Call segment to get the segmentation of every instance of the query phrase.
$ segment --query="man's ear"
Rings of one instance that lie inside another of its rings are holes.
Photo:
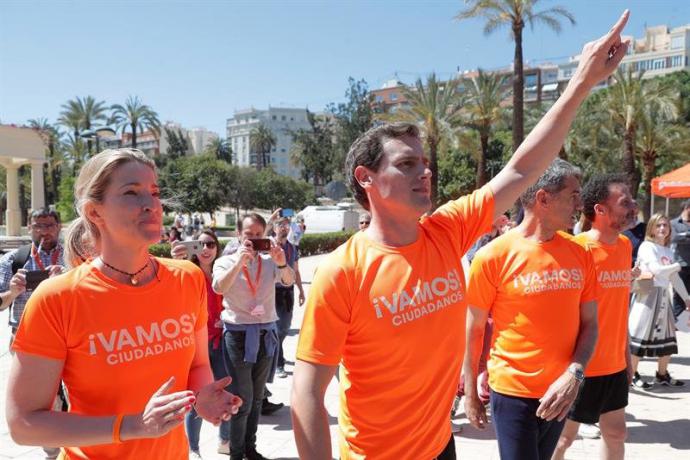
[[[594,207],[594,211],[596,215],[604,215],[606,212],[606,210],[604,206],[600,204],[595,204]]]
[[[354,175],[355,179],[359,184],[365,190],[372,185],[373,181],[373,177],[372,173],[369,169],[364,166],[360,166],[355,167]]]
[[[539,204],[542,206],[548,206],[548,201],[549,195],[545,190],[541,189],[540,189],[536,191],[535,196],[535,204]]]

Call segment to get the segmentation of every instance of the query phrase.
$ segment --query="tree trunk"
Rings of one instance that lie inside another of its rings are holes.
[[[429,168],[431,172],[431,197],[432,209],[437,208],[438,186],[438,160],[437,156],[438,144],[438,140],[432,135],[427,136],[427,143],[429,150]]]
[[[626,175],[628,179],[631,193],[634,199],[637,195],[640,179],[640,175],[635,164],[635,143],[636,135],[634,127],[629,127],[624,134],[624,148],[623,167],[623,171]]]
[[[477,171],[476,188],[479,188],[484,185],[487,181],[486,168],[486,164],[488,156],[488,137],[489,137],[487,133],[481,133],[480,135],[481,151],[479,160],[477,166]]]
[[[643,191],[644,195],[643,216],[645,223],[650,219],[650,206],[652,197],[651,190],[651,182],[655,175],[656,169],[655,161],[656,159],[656,151],[654,150],[642,152],[643,166],[644,173],[643,176]]]
[[[524,137],[524,84],[523,61],[522,38],[522,31],[524,26],[521,22],[513,25],[513,31],[515,43],[514,62],[513,89],[513,125],[512,129],[513,139],[513,151],[516,151],[519,146],[522,142]]]
[[[136,124],[131,124],[132,134],[132,148],[135,149],[137,148],[137,141]]]

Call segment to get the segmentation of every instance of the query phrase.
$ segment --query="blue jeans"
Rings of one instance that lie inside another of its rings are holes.
[[[536,411],[540,404],[539,400],[535,398],[525,398],[506,395],[491,390],[490,399],[492,416],[499,446],[499,452],[501,460],[550,460],[555,449],[565,422],[556,420],[547,421],[536,416]]]
[[[230,451],[231,459],[242,459],[245,454],[256,450],[256,435],[260,413],[264,396],[264,390],[273,362],[273,357],[268,357],[263,337],[268,331],[262,331],[256,363],[249,363],[244,361],[245,347],[245,331],[225,331],[223,338],[227,355],[227,362],[229,374],[233,380],[230,386],[230,391],[241,398],[243,403],[237,414],[230,419]]]
[[[185,428],[188,438],[190,450],[199,451],[199,440],[202,423],[202,419],[197,414],[194,408],[185,417]],[[214,350],[210,341],[209,343],[209,355],[210,363],[215,381],[225,377],[228,375],[224,364],[222,346]],[[230,438],[230,434],[229,421],[224,421],[220,423],[219,432],[221,442],[227,442]]]
[[[284,368],[285,362],[283,351],[283,341],[288,335],[293,315],[294,301],[294,288],[292,287],[288,288],[276,287],[275,292],[275,296],[276,312],[278,316],[277,326],[279,343],[278,348],[278,360],[277,362],[278,368]]]

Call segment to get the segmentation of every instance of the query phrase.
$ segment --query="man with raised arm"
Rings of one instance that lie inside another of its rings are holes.
[[[456,458],[449,419],[464,350],[466,305],[464,277],[460,263],[461,257],[526,188],[535,182],[558,153],[578,108],[593,86],[614,72],[628,47],[619,37],[628,17],[627,10],[606,35],[584,47],[579,67],[562,96],[519,147],[506,167],[485,186],[466,197],[447,203],[431,214],[430,170],[417,127],[410,124],[383,125],[369,130],[354,143],[346,159],[346,174],[356,199],[373,215],[369,228],[356,234],[321,263],[312,284],[299,341],[292,395],[292,419],[300,459],[331,459],[332,452],[324,395],[337,367],[340,363],[340,457],[350,459]]]

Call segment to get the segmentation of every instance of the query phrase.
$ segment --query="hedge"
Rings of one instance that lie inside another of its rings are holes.
[[[300,242],[299,251],[301,257],[328,253],[334,250],[352,236],[354,232],[334,232],[330,233],[308,234],[303,236]],[[170,243],[153,244],[149,248],[149,253],[157,257],[170,257]],[[228,240],[220,240],[220,246],[219,250],[222,252]]]

